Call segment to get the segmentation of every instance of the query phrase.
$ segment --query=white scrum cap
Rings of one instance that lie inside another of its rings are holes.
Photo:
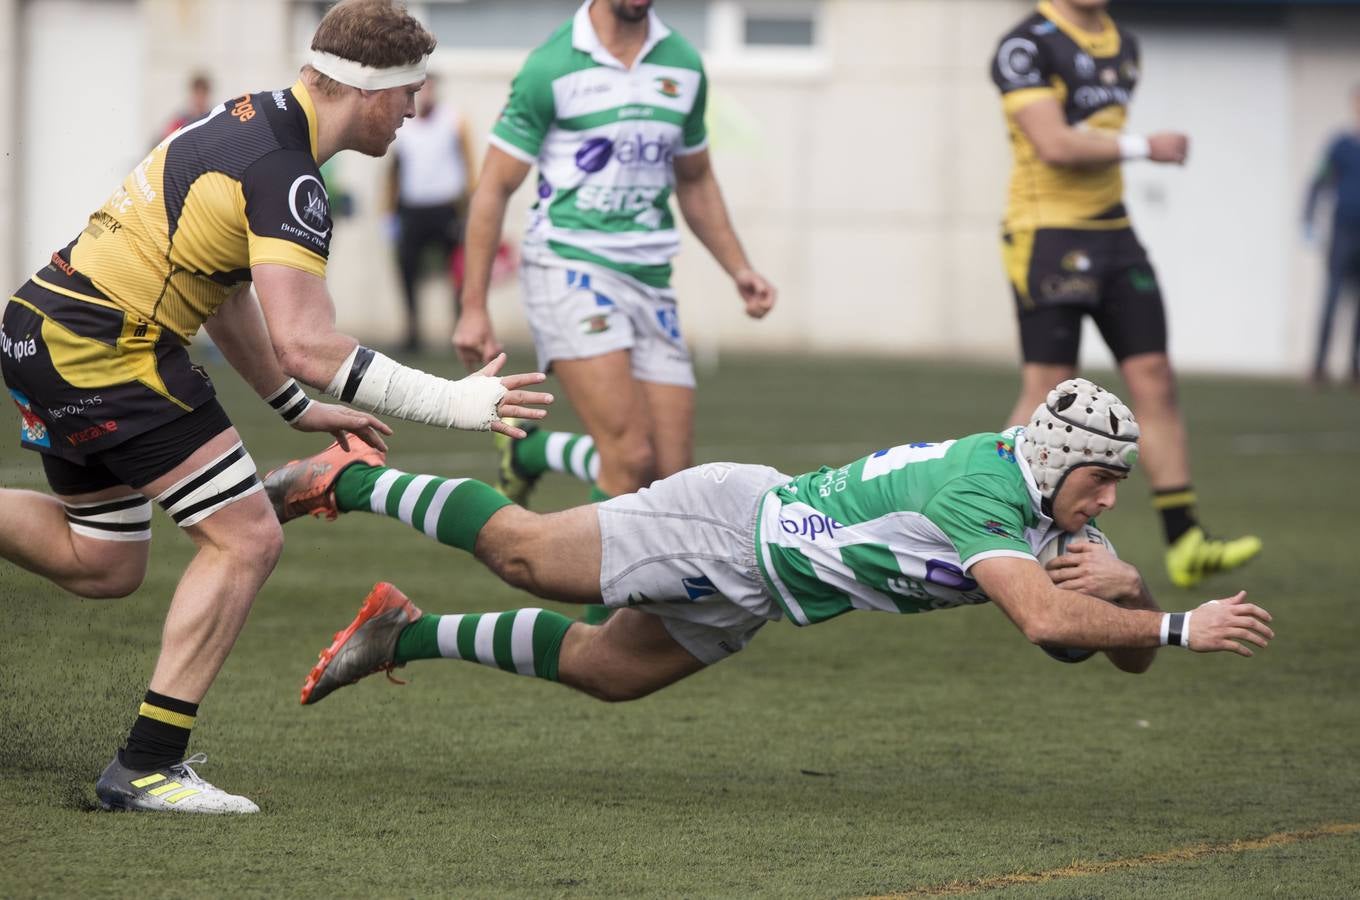
[[[1082,466],[1098,466],[1124,472],[1130,471],[1137,459],[1140,431],[1132,413],[1117,396],[1082,377],[1063,381],[1048,394],[1046,402],[1037,407],[1026,426],[1021,448],[1047,509],[1068,474]]]

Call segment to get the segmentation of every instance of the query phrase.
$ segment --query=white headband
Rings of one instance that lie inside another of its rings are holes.
[[[428,57],[423,57],[416,63],[404,66],[376,68],[323,51],[312,50],[311,64],[314,69],[340,83],[365,90],[378,90],[413,84],[426,78],[426,65]]]

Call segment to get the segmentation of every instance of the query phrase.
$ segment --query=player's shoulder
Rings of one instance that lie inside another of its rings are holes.
[[[1037,45],[1047,42],[1058,30],[1056,25],[1036,10],[1027,15],[1002,35],[998,41],[998,46],[1003,46],[1009,42],[1022,41]]]
[[[673,29],[653,47],[645,60],[649,63],[702,71],[703,66],[701,54],[690,41],[678,32]]]
[[[1013,430],[1005,432],[980,432],[956,440],[946,455],[954,465],[957,475],[965,477],[988,476],[1023,484],[1023,476],[1016,461],[1015,450],[1015,434]]]

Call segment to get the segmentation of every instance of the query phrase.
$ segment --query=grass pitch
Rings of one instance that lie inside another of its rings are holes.
[[[462,663],[433,661],[406,668],[407,688],[373,678],[304,710],[297,691],[319,648],[349,619],[372,582],[392,579],[428,611],[464,613],[539,604],[497,583],[461,553],[435,544],[397,522],[353,513],[337,523],[290,523],[285,555],[201,713],[191,749],[209,753],[206,778],[258,801],[262,815],[228,819],[95,813],[92,782],[129,726],[153,664],[166,600],[191,552],[189,542],[158,512],[151,574],[127,601],[82,601],[0,562],[0,897],[35,896],[626,896],[841,897],[958,893],[990,897],[1356,897],[1360,887],[1360,720],[1354,495],[1360,484],[1360,398],[1344,392],[1312,393],[1285,382],[1188,379],[1183,390],[1203,519],[1222,533],[1258,532],[1267,550],[1251,568],[1190,593],[1172,588],[1161,570],[1159,528],[1139,475],[1121,490],[1121,507],[1101,521],[1124,557],[1138,564],[1164,606],[1179,610],[1242,587],[1276,615],[1277,643],[1251,660],[1165,651],[1147,676],[1125,676],[1098,659],[1077,667],[1051,662],[989,606],[901,617],[859,612],[807,630],[773,623],[739,656],[641,702],[608,707],[559,687]],[[938,364],[764,358],[729,362],[700,383],[697,457],[769,463],[794,474],[906,441],[942,439],[997,426],[1013,401],[1015,372]],[[398,423],[390,462],[409,471],[492,478],[489,439]],[[220,393],[262,470],[324,442],[289,430],[227,370],[215,370]],[[0,452],[0,484],[41,487],[40,467],[7,436]],[[584,501],[585,487],[559,476],[534,497],[541,510]],[[552,413],[555,428],[575,426],[565,406]]]

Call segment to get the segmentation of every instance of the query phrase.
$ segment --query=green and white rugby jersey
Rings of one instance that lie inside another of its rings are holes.
[[[915,443],[884,450],[840,468],[823,467],[768,492],[762,502],[756,534],[762,572],[775,598],[792,621],[802,626],[822,621],[856,608],[909,614],[990,600],[967,572],[979,561],[999,555],[1032,559],[1057,528],[1040,510],[1040,495],[1022,456],[1016,453],[1016,439],[1023,439],[1023,428],[1014,428],[1002,433],[984,433],[941,443]]]
[[[589,1],[541,47],[533,51],[513,82],[510,98],[492,132],[491,143],[503,151],[539,168],[538,199],[531,212],[522,250],[526,259],[548,264],[563,259],[598,264],[633,277],[655,288],[669,287],[671,258],[679,251],[679,240],[669,202],[674,185],[673,157],[702,151],[708,142],[705,128],[706,80],[698,52],[682,37],[672,32],[651,12],[647,40],[632,68],[627,70],[601,45],[588,16]]]

